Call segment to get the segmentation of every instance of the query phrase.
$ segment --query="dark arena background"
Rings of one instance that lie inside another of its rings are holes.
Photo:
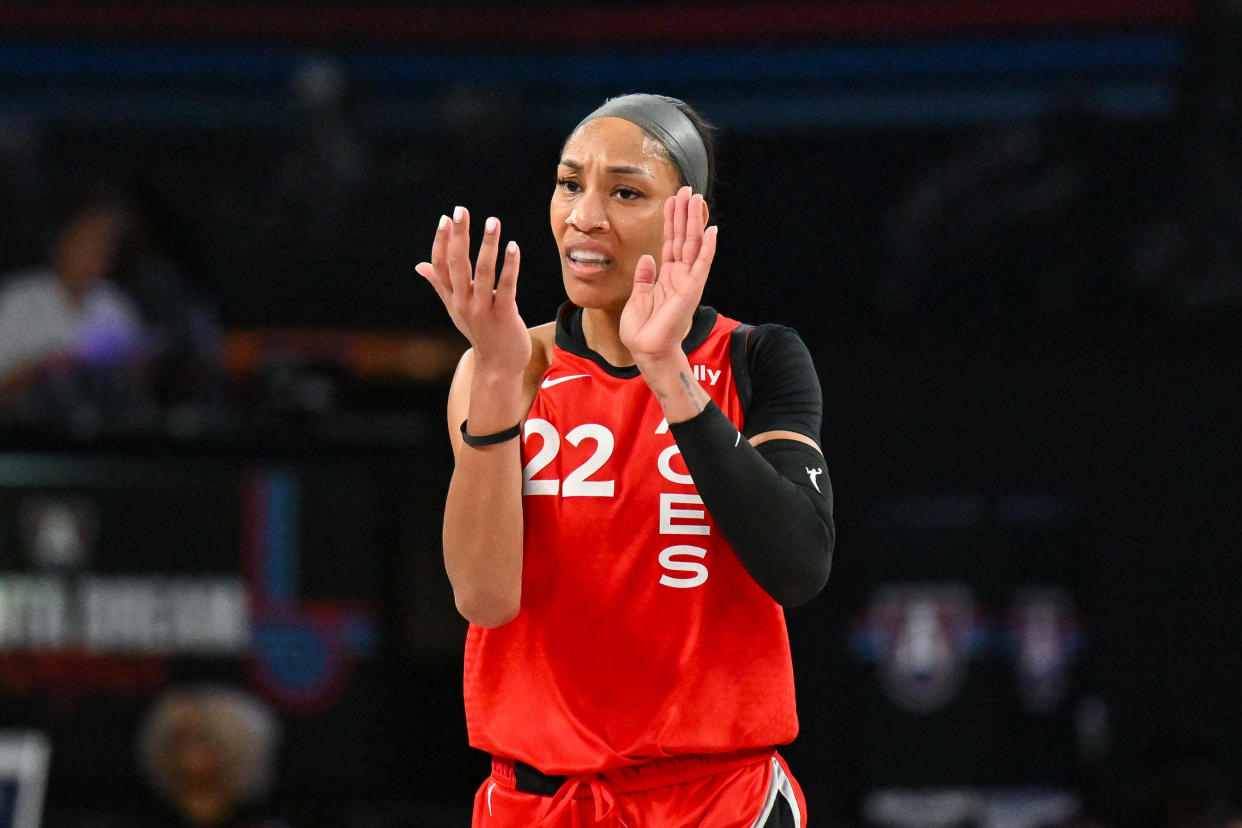
[[[489,760],[467,746],[459,680],[464,632],[443,573],[438,529],[451,463],[442,408],[462,340],[413,264],[426,257],[437,218],[462,203],[524,245],[519,303],[528,324],[550,320],[562,296],[546,214],[559,145],[576,120],[612,94],[652,90],[688,99],[719,126],[719,251],[704,300],[733,317],[796,327],[814,355],[825,395],[823,442],[836,495],[838,537],[832,580],[818,600],[789,611],[803,730],[785,752],[807,793],[812,825],[888,828],[1242,825],[1242,6],[1235,0],[993,0],[628,4],[157,3],[6,0],[0,7],[0,274],[17,274],[48,260],[67,198],[93,187],[123,194],[131,220],[113,278],[138,301],[158,343],[140,361],[97,359],[5,404],[0,433],[0,826],[90,828],[144,825],[155,805],[137,750],[144,715],[169,688],[212,682],[241,688],[269,705],[283,727],[272,806],[295,828],[463,826]]]

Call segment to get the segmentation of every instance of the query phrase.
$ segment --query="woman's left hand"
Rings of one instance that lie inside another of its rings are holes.
[[[632,293],[623,310],[620,322],[620,339],[641,369],[645,364],[681,354],[682,343],[700,301],[716,248],[717,227],[706,227],[707,211],[703,197],[686,186],[665,202],[664,209],[664,243],[658,277],[654,258],[649,255],[642,256],[636,266]]]

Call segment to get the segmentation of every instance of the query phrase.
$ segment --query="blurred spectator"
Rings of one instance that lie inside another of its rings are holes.
[[[11,274],[0,288],[0,403],[12,402],[28,390],[61,382],[84,371],[114,368],[125,364],[139,351],[142,341],[142,325],[136,305],[110,278],[115,268],[127,220],[126,207],[116,194],[106,191],[94,191],[70,205],[56,229],[47,266]]]
[[[154,219],[166,213],[153,204],[144,204],[139,200],[130,204],[128,229],[118,262],[117,280],[132,298],[148,333],[148,361],[144,378],[145,390],[156,404],[166,409],[182,406],[216,406],[225,402],[227,385],[223,363],[223,336],[214,310],[190,284],[178,262],[165,248],[167,232]]]
[[[286,828],[286,822],[275,816],[267,803],[274,783],[280,728],[275,715],[257,699],[241,691],[222,686],[204,685],[173,689],[155,703],[143,724],[138,745],[141,768],[151,787],[172,810],[165,816],[158,816],[148,825],[184,828]]]

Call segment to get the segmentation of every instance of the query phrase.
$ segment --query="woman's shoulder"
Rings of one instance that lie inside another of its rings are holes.
[[[57,295],[55,275],[50,268],[38,267],[11,272],[0,276],[0,300],[11,303],[29,302],[32,298]]]
[[[550,356],[555,341],[556,321],[551,321],[532,327],[528,329],[535,350],[543,349]]]
[[[555,342],[556,321],[552,321],[528,329],[531,338],[532,346],[531,356],[525,375],[525,384],[528,390],[536,388],[543,375],[547,371],[552,359]],[[533,398],[533,393],[529,395]]]

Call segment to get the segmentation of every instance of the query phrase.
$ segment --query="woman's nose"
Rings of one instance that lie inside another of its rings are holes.
[[[583,232],[589,232],[595,230],[607,231],[609,227],[609,222],[602,198],[588,190],[577,202],[567,218],[566,223]]]

